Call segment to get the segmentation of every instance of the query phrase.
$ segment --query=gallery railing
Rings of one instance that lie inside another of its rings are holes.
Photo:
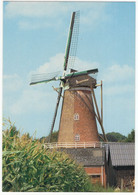
[[[99,147],[97,148],[101,147],[99,148],[103,147],[103,146],[102,142],[54,142],[52,143],[46,143],[44,144],[44,148],[52,148],[50,149],[55,148],[86,148],[90,147],[95,148]]]

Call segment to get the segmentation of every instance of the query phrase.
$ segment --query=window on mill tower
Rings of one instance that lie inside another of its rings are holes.
[[[79,115],[80,114],[76,113],[74,115],[74,120],[79,120]]]
[[[80,136],[81,135],[77,134],[75,136],[75,141],[80,141]]]

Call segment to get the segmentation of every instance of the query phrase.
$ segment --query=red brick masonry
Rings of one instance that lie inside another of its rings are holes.
[[[79,89],[65,90],[64,94],[64,98],[62,108],[62,110],[60,122],[59,133],[58,142],[74,142],[75,140],[75,135],[79,135],[80,139],[78,140],[81,142],[86,142],[99,141],[99,140],[96,121],[95,117],[94,110],[93,102],[90,89],[88,88],[84,88],[84,87]],[[74,115],[78,113],[78,120],[74,120]]]
[[[92,183],[100,182],[105,188],[106,186],[106,180],[105,167],[104,166],[101,166],[97,167],[86,167],[84,168],[86,172],[91,178]]]

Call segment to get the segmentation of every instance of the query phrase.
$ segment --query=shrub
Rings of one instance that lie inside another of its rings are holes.
[[[2,174],[3,184],[3,191],[18,192],[84,192],[89,191],[90,187],[90,182],[88,177],[82,167],[78,165],[65,154],[57,151],[46,150],[43,146],[38,140],[34,140],[25,134],[21,137],[14,125],[13,126],[9,120],[9,127],[3,131],[3,160],[2,158],[3,164]]]

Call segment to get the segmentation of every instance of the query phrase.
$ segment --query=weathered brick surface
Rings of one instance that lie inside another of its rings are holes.
[[[106,187],[106,180],[105,167],[104,167],[98,166],[100,167],[85,167],[85,170],[88,175],[98,175],[99,173],[100,177],[100,183],[103,184],[104,187]],[[91,181],[93,182],[91,183],[96,183],[97,182],[97,178],[93,178]]]
[[[59,132],[58,142],[74,142],[75,140],[75,135],[78,134],[80,135],[80,142],[84,142],[99,141],[99,140],[96,121],[94,112],[94,108],[92,99],[91,95],[91,91],[88,90],[83,88],[80,90],[66,90],[64,93],[64,98],[60,123]],[[79,120],[74,120],[74,116],[75,112],[79,114]]]
[[[74,106],[74,98],[73,94],[72,97],[69,92],[70,91],[65,91],[64,94],[63,104],[62,107],[60,123],[58,139],[58,142],[72,142],[73,140],[73,126],[74,120],[73,122]]]

